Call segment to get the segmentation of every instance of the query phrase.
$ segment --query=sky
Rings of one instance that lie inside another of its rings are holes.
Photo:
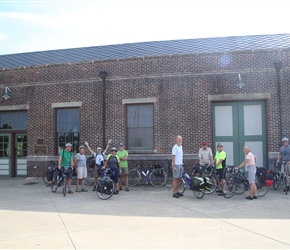
[[[290,0],[285,0],[122,0],[68,1],[62,0],[52,1],[38,0],[30,1],[26,0],[18,1],[13,0],[5,1],[0,0],[0,55],[40,51],[118,44],[168,40],[189,39],[211,37],[238,36],[266,34],[273,34],[290,33]]]

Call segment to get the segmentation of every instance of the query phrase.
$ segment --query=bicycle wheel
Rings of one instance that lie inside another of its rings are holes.
[[[194,195],[199,199],[200,199],[204,196],[205,192],[205,189],[201,189],[203,190],[193,190]]]
[[[87,178],[85,178],[84,184],[88,186],[89,186],[93,185],[95,177],[94,176],[94,169],[90,168],[89,168],[87,172]]]
[[[57,190],[58,186],[58,178],[56,177],[58,177],[56,173],[56,171],[53,176],[53,180],[51,182],[51,190],[54,194]]]
[[[224,184],[223,183],[222,190],[222,195],[226,198],[228,199],[229,198],[233,197],[236,193],[236,184],[234,180],[234,178],[228,178]]]
[[[43,180],[46,185],[51,185],[51,181],[48,180],[48,178],[49,170],[46,170],[43,174]]]
[[[159,187],[163,186],[166,182],[167,178],[167,175],[164,169],[155,169],[150,173],[149,178],[149,180],[150,184],[154,186],[155,187]]]
[[[67,186],[67,177],[65,176],[63,180],[63,192],[64,198],[66,196]]]
[[[186,189],[186,181],[185,177],[183,177],[180,179],[180,183],[178,188],[178,192],[180,193],[184,193]]]
[[[115,191],[115,184],[111,179],[107,178],[106,179],[105,181],[99,180],[96,188],[97,190],[97,195],[100,199],[105,200],[109,199],[114,193]]]
[[[218,185],[218,181],[216,177],[214,176],[205,176],[209,178],[211,183],[211,187],[210,190],[205,189],[207,190],[205,190],[205,194],[209,194],[213,193],[216,189]]]
[[[141,177],[140,172],[135,169],[134,170],[130,170],[128,173],[128,185],[132,187],[132,186],[136,186],[139,182],[141,179]]]
[[[257,197],[261,197],[265,196],[268,192],[269,191],[269,187],[267,187],[259,183],[261,182],[257,181],[255,182],[256,186],[256,189]]]
[[[248,184],[249,186],[247,179],[243,179],[242,177],[234,177],[235,187],[235,194],[240,195],[246,192],[246,190],[247,192],[249,188]]]

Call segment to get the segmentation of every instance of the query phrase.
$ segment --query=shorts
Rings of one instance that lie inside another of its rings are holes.
[[[172,167],[173,177],[174,178],[181,178],[182,177],[183,169],[183,165],[181,164],[179,165],[175,165],[177,169],[177,171],[174,171]]]
[[[224,168],[220,168],[222,169],[216,169],[216,173],[219,177],[220,181],[222,179],[225,179],[225,175],[224,171],[225,173]]]
[[[111,168],[111,173],[110,177],[111,179],[114,183],[118,183],[119,181],[119,168]]]
[[[283,165],[285,164],[281,164],[281,173],[283,173],[284,175],[285,171],[287,172],[285,173],[289,175],[290,171],[290,164],[285,163],[287,164]]]
[[[71,179],[72,177],[72,168],[70,167],[66,167],[62,166],[61,169],[62,174],[68,176],[66,177]]]
[[[248,178],[249,184],[254,184],[255,182],[256,167],[255,165],[251,165],[247,167],[248,173]]]
[[[128,167],[121,167],[122,173],[120,174],[124,175],[128,175]]]
[[[77,170],[77,179],[80,179],[87,178],[87,168],[85,167],[78,167]]]
[[[102,174],[102,166],[100,165],[96,165],[95,167],[94,174],[98,176],[101,176]]]

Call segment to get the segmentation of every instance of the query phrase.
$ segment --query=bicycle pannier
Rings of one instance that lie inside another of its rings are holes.
[[[208,177],[204,177],[205,187],[205,189],[209,191],[211,188],[212,184],[209,178]]]
[[[47,174],[46,179],[47,177],[47,181],[52,181],[54,173],[54,170],[50,167],[48,167]]]
[[[192,180],[193,189],[197,191],[202,190],[204,189],[205,185],[204,178],[202,177],[194,177]]]
[[[258,176],[262,176],[260,175],[265,176],[266,172],[266,169],[262,167],[256,167],[256,175]]]
[[[192,171],[192,175],[193,173],[196,177],[197,175],[200,176],[202,174],[203,170],[202,166],[201,166],[198,164],[194,166]]]

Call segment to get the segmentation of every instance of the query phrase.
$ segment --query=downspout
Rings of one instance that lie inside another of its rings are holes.
[[[108,74],[107,71],[101,71],[100,70],[99,75],[102,81],[102,85],[103,99],[102,109],[103,113],[102,112],[102,117],[103,123],[102,121],[103,135],[103,151],[106,147],[106,79]]]
[[[280,123],[279,129],[280,131],[280,141],[282,138],[282,112],[281,95],[281,84],[280,71],[282,67],[282,62],[280,61],[275,61],[274,63],[275,71],[276,69],[277,81],[278,98],[279,111]]]

